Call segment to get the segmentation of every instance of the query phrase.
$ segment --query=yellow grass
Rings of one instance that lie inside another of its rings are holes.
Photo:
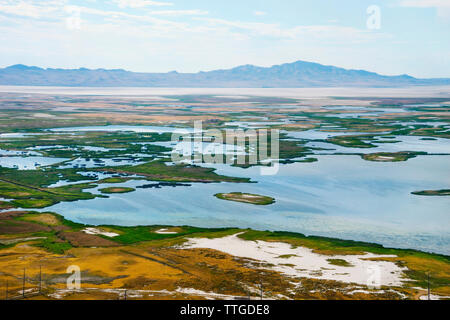
[[[45,213],[44,214],[32,215],[24,216],[23,219],[27,221],[37,222],[43,224],[47,225],[52,226],[60,225],[60,221],[54,215]]]

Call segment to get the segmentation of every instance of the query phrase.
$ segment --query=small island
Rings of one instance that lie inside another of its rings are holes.
[[[397,162],[406,161],[412,158],[414,158],[418,155],[424,155],[427,153],[421,152],[398,152],[394,153],[382,152],[378,152],[380,153],[376,153],[366,154],[362,155],[362,158],[367,161],[384,162]]]
[[[412,192],[413,195],[426,196],[450,196],[450,189],[444,189],[440,190],[428,190],[418,191]]]
[[[219,193],[214,195],[219,199],[238,202],[247,203],[257,205],[269,205],[275,203],[275,199],[271,197],[253,194],[244,193],[238,192],[234,192],[230,193]]]
[[[135,191],[135,189],[134,188],[124,187],[110,187],[108,188],[100,189],[99,191],[105,194],[112,194],[123,193],[127,193]]]

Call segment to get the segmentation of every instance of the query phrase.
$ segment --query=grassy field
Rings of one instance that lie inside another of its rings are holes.
[[[236,296],[259,295],[252,289],[261,280],[270,291],[265,293],[267,297],[281,295],[294,299],[399,299],[388,290],[384,294],[375,291],[357,295],[349,294],[351,286],[335,281],[315,279],[295,279],[267,269],[248,265],[245,259],[237,258],[211,249],[178,249],[189,238],[218,238],[238,233],[240,238],[252,241],[286,242],[294,246],[303,246],[329,256],[330,265],[352,267],[346,260],[332,258],[337,254],[353,255],[362,252],[372,252],[395,255],[385,259],[408,267],[407,275],[416,282],[394,289],[410,298],[416,297],[419,291],[412,287],[425,286],[426,272],[432,272],[432,293],[447,294],[450,277],[450,257],[424,253],[419,251],[390,249],[374,244],[317,237],[307,237],[300,234],[281,232],[267,232],[233,229],[209,229],[188,227],[152,226],[125,227],[111,226],[100,226],[94,227],[71,222],[54,213],[12,212],[0,216],[0,285],[9,280],[11,293],[21,285],[14,277],[26,268],[28,276],[27,288],[36,288],[37,283],[30,280],[36,279],[40,265],[44,273],[44,292],[39,298],[55,299],[57,290],[65,287],[65,267],[74,264],[79,265],[83,273],[83,287],[91,290],[61,296],[65,299],[78,298],[108,299],[119,296],[122,289],[148,291],[148,295],[140,296],[139,299],[188,299],[196,298],[195,294],[185,294],[177,288],[190,288],[222,295]],[[89,227],[119,235],[114,237],[87,234],[83,230]],[[111,296],[104,293],[105,288],[116,294]],[[169,230],[170,234],[161,234],[160,230]],[[305,290],[313,285],[317,290]],[[295,285],[301,280],[302,286]],[[206,298],[200,294],[197,298]]]

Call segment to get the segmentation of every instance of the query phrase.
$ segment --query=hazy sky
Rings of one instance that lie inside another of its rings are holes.
[[[19,63],[44,67],[75,68],[121,68],[134,71],[151,72],[163,72],[175,70],[182,72],[193,72],[232,67],[244,64],[267,66],[300,60],[311,61],[348,68],[364,69],[385,74],[408,74],[419,77],[450,77],[450,0],[270,0],[79,0],[50,0],[46,1],[0,0],[0,67]],[[374,4],[380,9],[380,20],[376,9],[368,14],[367,9]]]

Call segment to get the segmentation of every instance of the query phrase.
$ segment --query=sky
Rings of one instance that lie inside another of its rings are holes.
[[[15,64],[32,65],[47,68],[88,68],[123,69],[139,72],[195,72],[229,68],[246,64],[269,66],[303,60],[352,69],[362,69],[388,75],[407,74],[421,78],[450,77],[450,0],[197,0],[0,0],[0,68]]]

